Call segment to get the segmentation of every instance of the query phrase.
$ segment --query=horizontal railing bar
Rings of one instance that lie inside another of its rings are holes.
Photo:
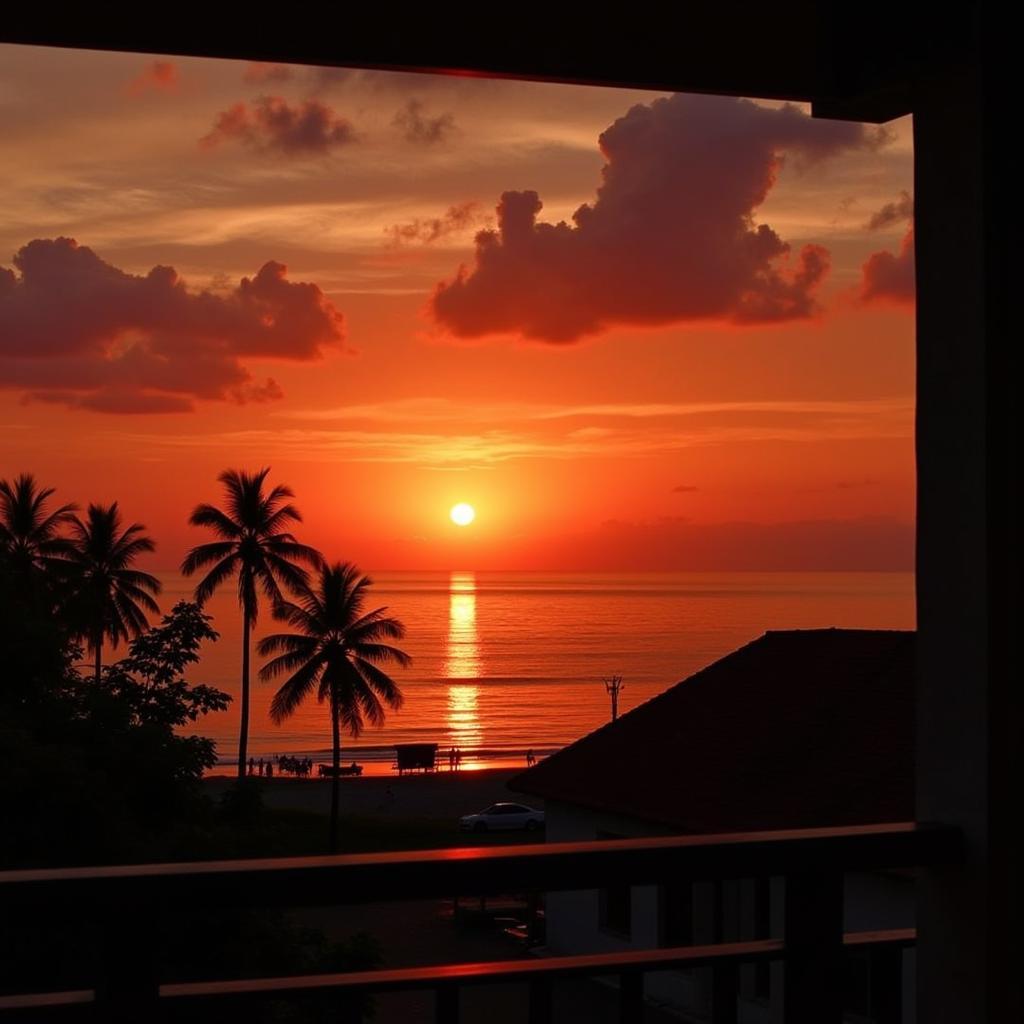
[[[52,1009],[63,1006],[67,1006],[89,1004],[95,1002],[95,991],[86,990],[62,991],[58,992],[0,996],[0,1012],[19,1010],[46,1009]]]
[[[711,879],[905,867],[950,862],[960,857],[960,832],[952,826],[898,823],[849,827],[633,839],[331,856],[7,871],[0,873],[0,907],[61,906],[109,910],[113,902],[158,901],[171,906],[200,903],[207,907],[339,905],[504,892],[601,888],[611,876],[635,884],[655,884],[670,876]]]
[[[353,992],[393,991],[528,980],[535,978],[614,973],[627,969],[641,972],[675,968],[694,968],[740,962],[785,959],[785,948],[781,940],[761,940],[748,942],[525,960],[497,961],[267,979],[168,984],[159,987],[159,997],[168,999],[237,998],[323,992],[333,990]],[[0,1011],[47,1009],[95,1002],[93,990],[72,991],[0,997]],[[847,933],[844,937],[845,946],[859,949],[914,945],[915,928]]]
[[[895,946],[908,947],[915,945],[917,938],[916,928],[901,928],[896,929],[865,931],[844,934],[844,943],[847,947],[870,948],[891,947]]]
[[[392,991],[528,980],[543,977],[562,977],[616,973],[625,969],[644,971],[682,967],[693,968],[740,961],[744,962],[780,958],[784,952],[782,940],[760,940],[711,946],[699,946],[503,961],[490,961],[321,975],[165,985],[160,986],[160,998],[204,998],[226,996],[267,996],[332,990],[351,992]]]
[[[309,976],[165,985],[160,987],[160,998],[207,998],[233,996],[264,996],[333,990],[352,992],[392,991],[412,989],[435,989],[443,985],[462,985],[531,980],[542,977],[592,976],[630,971],[646,972],[677,968],[690,969],[734,963],[784,959],[786,951],[782,940],[768,939],[733,943],[554,957],[544,959],[493,961]],[[848,947],[869,948],[913,944],[914,929],[847,933],[843,940]]]

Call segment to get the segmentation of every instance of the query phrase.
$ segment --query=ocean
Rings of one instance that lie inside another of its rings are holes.
[[[343,734],[342,759],[361,763],[366,774],[390,773],[396,743],[434,742],[443,754],[454,746],[461,749],[463,769],[523,765],[528,749],[541,758],[606,723],[611,715],[604,679],[621,675],[620,715],[768,630],[830,627],[913,629],[915,621],[913,574],[899,573],[539,573],[454,571],[450,572],[373,572],[370,607],[385,606],[408,627],[401,645],[413,658],[412,668],[392,672],[404,695],[404,706],[380,728],[367,728],[357,740]],[[190,681],[217,685],[237,698],[226,712],[210,715],[186,730],[216,739],[221,772],[228,771],[237,754],[241,627],[235,591],[227,588],[206,607],[222,637],[206,646]],[[276,727],[267,712],[275,687],[255,678],[261,662],[254,654],[249,752],[257,759],[289,754],[327,762],[331,754],[328,710],[312,697],[290,720]],[[164,573],[162,607],[167,610],[179,599],[190,599],[193,581]],[[263,607],[255,636],[281,630]]]

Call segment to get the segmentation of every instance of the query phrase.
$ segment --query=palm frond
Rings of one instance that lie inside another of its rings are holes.
[[[270,707],[270,716],[276,725],[292,715],[309,693],[315,688],[324,668],[323,664],[315,660],[307,662],[294,673],[279,689],[272,699]]]
[[[145,590],[153,594],[159,594],[162,590],[162,585],[159,579],[151,574],[139,570],[119,569],[117,577],[121,583]]]
[[[209,528],[213,530],[225,540],[234,540],[242,533],[238,524],[218,508],[209,504],[204,503],[199,505],[194,509],[189,518],[190,525]]]
[[[207,574],[197,585],[195,589],[195,600],[200,606],[205,605],[222,583],[233,575],[238,567],[238,557],[234,553],[218,561]],[[195,561],[192,571],[185,573],[188,575],[197,568],[204,566],[216,559],[203,556]],[[197,554],[199,549],[194,549],[190,556]]]
[[[278,653],[293,654],[299,654],[306,658],[312,657],[316,651],[318,644],[316,638],[293,634],[269,634],[260,639],[257,645],[257,652],[260,657],[267,657]]]
[[[184,575],[189,576],[211,564],[228,558],[236,552],[237,546],[233,541],[220,541],[203,544],[192,548],[186,555],[181,564],[181,571]]]
[[[351,650],[355,656],[379,665],[394,663],[403,668],[408,668],[412,663],[412,657],[405,652],[391,645],[371,642],[360,642],[351,644]]]
[[[354,662],[356,668],[366,683],[374,692],[380,698],[394,710],[399,710],[404,702],[404,696],[395,681],[374,664],[367,660],[357,657]]]
[[[349,631],[354,644],[365,642],[373,642],[383,639],[403,639],[406,633],[404,625],[398,620],[392,617],[384,617],[382,613],[387,610],[381,607],[368,615],[364,616],[350,627]]]

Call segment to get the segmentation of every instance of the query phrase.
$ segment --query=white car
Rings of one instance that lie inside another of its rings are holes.
[[[505,829],[511,830],[520,829],[534,831],[544,826],[544,812],[516,803],[498,802],[478,813],[460,817],[459,826],[462,831],[482,832]]]

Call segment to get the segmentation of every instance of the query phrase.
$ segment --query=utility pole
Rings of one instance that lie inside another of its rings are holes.
[[[613,723],[617,719],[618,711],[618,698],[620,693],[624,687],[621,676],[611,676],[603,679],[606,690],[610,696],[611,706],[611,715]]]

